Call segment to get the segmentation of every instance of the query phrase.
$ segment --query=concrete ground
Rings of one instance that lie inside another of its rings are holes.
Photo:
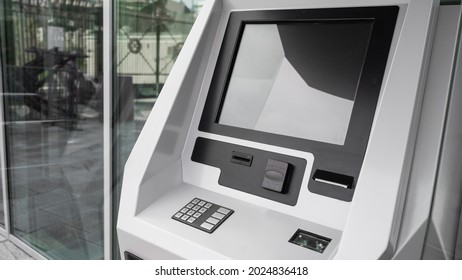
[[[11,218],[10,223],[13,235],[45,256],[50,259],[103,259],[103,162],[102,123],[95,119],[87,119],[79,122],[78,129],[71,130],[55,125],[49,125],[33,122],[13,124],[7,127],[10,159],[10,214]],[[5,242],[0,245],[8,252],[0,257],[11,259],[21,258],[26,255],[14,252],[15,245]]]
[[[0,260],[33,260],[33,258],[19,248],[10,241],[8,240],[4,237],[0,235]]]

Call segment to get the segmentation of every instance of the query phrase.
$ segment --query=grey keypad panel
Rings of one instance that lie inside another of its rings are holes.
[[[226,207],[221,206],[198,198],[194,198],[172,216],[172,220],[173,219],[196,228],[206,232],[211,233],[221,225],[234,211]]]

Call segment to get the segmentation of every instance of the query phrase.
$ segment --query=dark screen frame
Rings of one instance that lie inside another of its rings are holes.
[[[380,92],[399,11],[399,6],[372,7],[284,10],[271,10],[239,11],[231,12],[219,55],[200,122],[199,127],[200,131],[253,141],[308,152],[314,154],[314,162],[308,187],[311,192],[345,201],[351,201],[364,158]],[[239,47],[242,34],[246,24],[297,22],[304,21],[372,21],[372,29],[368,48],[356,93],[356,97],[344,145],[339,145],[248,129],[219,124],[218,122]],[[353,178],[353,184],[348,188],[343,188],[313,180],[315,170],[320,170],[348,176]]]

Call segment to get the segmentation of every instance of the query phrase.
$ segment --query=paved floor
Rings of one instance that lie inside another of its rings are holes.
[[[103,259],[103,124],[96,118],[79,122],[79,127],[75,130],[66,129],[57,125],[45,125],[38,123],[28,123],[16,124],[7,126],[7,130],[9,149],[10,175],[11,223],[14,235],[24,242],[51,259]],[[4,242],[3,247],[8,250],[15,247],[8,242]],[[24,255],[12,253],[4,256],[11,258]]]
[[[4,237],[0,235],[0,260],[32,260],[33,258],[19,248],[9,241]]]

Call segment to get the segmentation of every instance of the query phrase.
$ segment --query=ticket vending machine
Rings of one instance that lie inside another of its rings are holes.
[[[204,5],[156,104],[130,156],[125,169],[118,223],[119,246],[125,259],[369,259],[392,258],[412,240],[413,230],[408,228],[408,240],[400,238],[403,217],[414,219],[404,208],[410,177],[422,171],[411,168],[416,149],[416,138],[422,113],[424,91],[438,10],[438,1],[428,0],[293,0],[279,1],[257,0],[208,0]],[[430,112],[446,116],[445,108]]]

